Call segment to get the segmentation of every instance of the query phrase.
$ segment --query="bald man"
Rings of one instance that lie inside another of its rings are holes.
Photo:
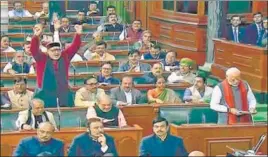
[[[22,139],[18,145],[13,153],[13,156],[17,157],[18,156],[36,156],[41,153],[43,152],[47,152],[54,156],[63,156],[64,154],[64,143],[61,141],[52,137],[55,130],[54,125],[49,122],[41,122],[37,130],[37,136],[29,137]]]
[[[226,72],[226,79],[215,87],[213,91],[211,100],[210,104],[210,108],[218,112],[218,124],[233,124],[241,122],[242,123],[248,123],[252,121],[251,117],[248,115],[251,114],[256,113],[256,100],[250,87],[248,83],[244,81],[242,81],[240,76],[241,74],[240,70],[234,67],[229,69]]]
[[[93,118],[96,117],[101,118],[103,123],[105,127],[115,127],[120,126],[118,127],[123,127],[127,126],[127,124],[124,116],[121,110],[113,105],[112,106],[112,101],[110,97],[109,96],[104,94],[105,95],[99,95],[96,100],[96,105],[92,106],[94,107],[89,107],[86,115],[87,119]]]
[[[53,114],[51,112],[45,111],[44,106],[44,102],[40,99],[39,99],[36,98],[31,101],[31,106],[29,109],[19,112],[18,118],[16,122],[16,124],[19,130],[30,130],[37,129],[39,124],[47,121],[53,124],[53,125],[56,129],[56,122],[55,122]]]

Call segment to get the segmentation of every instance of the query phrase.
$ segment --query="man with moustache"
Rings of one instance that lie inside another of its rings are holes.
[[[105,93],[104,89],[98,88],[99,84],[96,78],[92,76],[90,77],[84,81],[85,86],[76,91],[75,100],[75,106],[85,107],[94,106],[96,102],[96,98],[101,95],[104,95]]]
[[[36,156],[43,152],[46,152],[51,154],[54,156],[64,156],[64,143],[61,141],[57,139],[52,137],[55,130],[54,126],[49,122],[42,122],[44,123],[40,123],[38,128],[37,131],[37,136],[29,137],[22,139],[18,145],[13,153],[13,155],[14,157],[25,156]]]
[[[117,15],[114,13],[110,13],[108,17],[109,23],[104,25],[104,31],[107,32],[121,32],[123,29],[123,25],[119,24],[118,22]]]
[[[91,53],[88,59],[89,60],[104,61],[111,61],[115,60],[115,57],[107,52],[106,50],[107,48],[107,43],[104,41],[100,41],[95,43],[95,48],[93,52],[94,53]]]
[[[141,28],[142,24],[141,20],[133,20],[132,25],[131,23],[131,27],[127,27],[129,28],[123,30],[119,37],[120,40],[137,41],[141,39],[143,30]]]
[[[113,137],[110,136],[104,133],[104,127],[102,122],[101,119],[97,118],[89,118],[87,122],[88,131],[84,133],[75,137],[72,142],[69,149],[68,156],[72,157],[75,156],[114,156],[114,157],[118,156]]]
[[[167,120],[162,117],[158,117],[153,120],[153,134],[143,138],[141,142],[139,152],[139,156],[167,156],[171,157],[180,156],[188,156],[189,154],[186,150],[182,138],[174,136],[169,133],[169,124]],[[196,155],[194,154],[200,154],[203,152],[195,151],[193,153],[189,153],[194,156]]]
[[[57,103],[61,106],[72,106],[74,103],[68,87],[68,79],[69,65],[71,60],[80,47],[81,43],[81,38],[80,38],[82,31],[82,25],[75,25],[76,33],[74,37],[73,43],[66,49],[62,50],[60,42],[52,42],[47,45],[47,54],[42,53],[39,48],[40,42],[40,36],[42,35],[43,29],[39,24],[34,27],[34,35],[31,41],[31,45],[30,49],[33,56],[36,62],[37,84],[38,90],[37,88],[35,97],[42,99],[45,103],[46,107],[56,107]]]
[[[249,114],[244,114],[248,112],[252,114],[256,113],[256,100],[254,95],[250,87],[246,82],[241,80],[240,76],[241,74],[240,70],[234,67],[231,68],[229,68],[226,72],[226,79],[215,87],[213,91],[211,100],[210,104],[210,108],[218,112],[218,124],[235,124],[240,122],[245,123],[251,122],[252,120]],[[245,112],[240,112],[243,111]]]
[[[122,82],[120,87],[116,87],[112,89],[111,90],[111,98],[113,102],[113,105],[121,106],[130,105],[138,104],[143,103],[143,98],[141,92],[133,87],[133,78],[129,76],[125,76],[122,78]]]

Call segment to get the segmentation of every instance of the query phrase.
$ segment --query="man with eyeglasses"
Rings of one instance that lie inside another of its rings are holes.
[[[89,107],[87,113],[86,118],[88,119],[93,118],[97,118],[95,117],[102,119],[102,120],[104,127],[126,127],[127,125],[127,123],[123,114],[121,110],[112,104],[112,100],[111,100],[110,96],[106,95],[99,95],[97,98],[96,103],[93,107]]]
[[[14,157],[23,156],[36,156],[41,153],[44,152],[46,152],[53,155],[54,156],[64,156],[64,143],[58,139],[52,137],[55,130],[55,127],[49,122],[43,122],[41,123],[40,123],[38,128],[37,131],[37,136],[27,137],[21,140],[20,142],[13,153],[12,157],[13,155]]]
[[[35,129],[37,129],[39,125],[43,122],[50,122],[55,128],[56,130],[56,123],[54,118],[53,113],[49,112],[50,111],[45,111],[44,105],[45,105],[43,101],[39,99],[32,99],[30,108],[26,109],[28,110],[21,111],[19,112],[17,121],[16,122],[16,126],[19,130],[23,130],[27,131]]]
[[[81,25],[75,25],[76,33],[73,40],[72,44],[67,48],[63,50],[59,42],[52,42],[47,45],[47,54],[42,53],[39,48],[40,42],[40,37],[43,31],[43,27],[37,24],[34,28],[34,35],[31,41],[31,46],[30,48],[32,55],[36,61],[37,85],[38,89],[37,89],[35,97],[42,99],[45,103],[46,107],[56,107],[57,105],[64,106],[73,106],[74,103],[72,98],[73,98],[69,91],[68,82],[68,74],[70,62],[73,57],[80,47],[81,43],[81,39],[82,27]]]
[[[68,154],[69,157],[80,156],[91,156],[95,157],[100,156],[108,156],[113,157],[111,156],[117,157],[118,155],[115,144],[114,139],[114,138],[108,135],[104,132],[104,126],[102,120],[98,118],[94,117],[95,118],[90,118],[87,122],[87,130],[86,132],[79,135],[74,138],[70,146],[70,148]]]
[[[113,77],[112,74],[112,63],[110,62],[104,62],[101,67],[100,73],[101,74],[97,76],[97,78],[98,82],[102,85],[113,85],[115,84],[117,85],[121,82],[118,79]]]
[[[75,97],[75,106],[84,107],[90,107],[94,106],[96,102],[96,98],[97,96],[105,94],[105,91],[103,89],[99,88],[98,89],[99,85],[98,82],[96,78],[92,76],[85,80],[84,81],[84,85],[86,85],[78,90],[77,91]]]

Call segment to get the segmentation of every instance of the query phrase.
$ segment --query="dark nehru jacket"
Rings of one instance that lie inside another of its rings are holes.
[[[73,140],[69,150],[68,156],[70,157],[77,156],[102,156],[105,154],[113,154],[113,157],[117,157],[118,155],[115,145],[113,137],[110,136],[105,134],[104,135],[106,139],[106,143],[108,147],[108,151],[107,149],[104,153],[101,149],[101,144],[95,140],[90,136],[88,132],[87,132],[80,135],[76,136]]]
[[[109,119],[109,120],[113,119],[115,120],[105,123],[104,124],[105,127],[114,126],[119,126],[118,121],[119,108],[116,107],[112,105],[112,107],[110,111],[108,112],[104,112],[97,106],[99,105],[95,105],[94,108],[96,112],[97,116],[105,119]]]

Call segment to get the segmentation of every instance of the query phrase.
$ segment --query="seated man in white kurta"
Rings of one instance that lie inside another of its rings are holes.
[[[186,103],[188,102],[199,103],[206,102],[204,103],[209,103],[210,101],[213,90],[214,89],[206,85],[206,78],[202,76],[197,76],[195,79],[194,85],[190,87],[185,90],[183,99]]]

